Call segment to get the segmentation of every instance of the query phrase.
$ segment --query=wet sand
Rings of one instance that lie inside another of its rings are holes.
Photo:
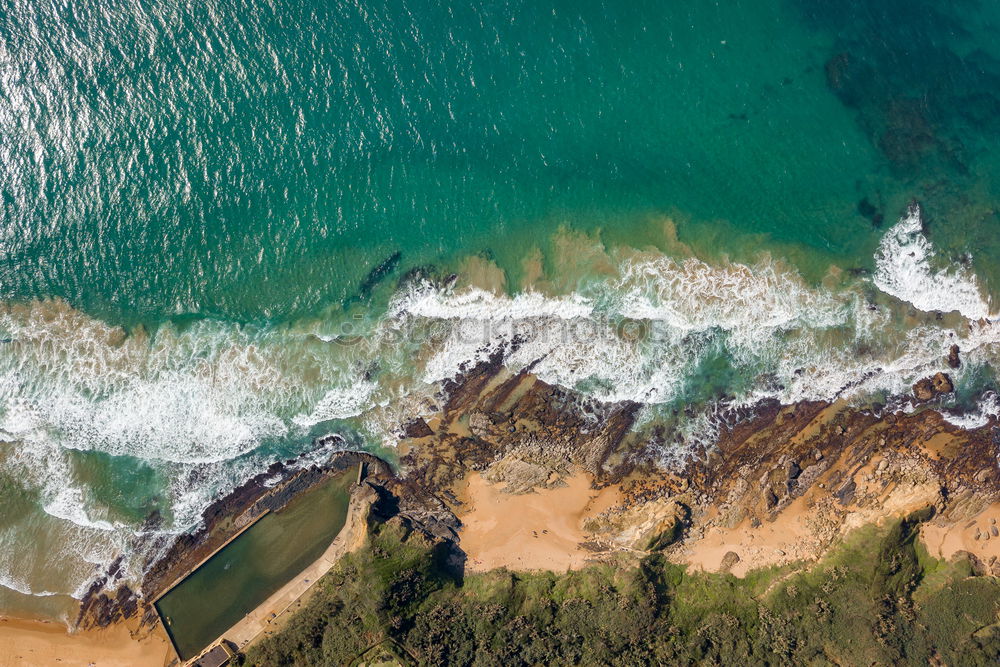
[[[599,491],[590,488],[590,479],[585,473],[579,472],[566,480],[566,486],[517,495],[505,493],[501,485],[489,483],[478,473],[470,473],[460,493],[465,509],[458,515],[463,524],[460,535],[462,548],[468,556],[467,570],[480,572],[502,567],[514,570],[548,570],[558,572],[584,567],[591,553],[580,546],[588,538],[582,526],[586,519],[607,509],[619,501],[618,488],[612,487]]]

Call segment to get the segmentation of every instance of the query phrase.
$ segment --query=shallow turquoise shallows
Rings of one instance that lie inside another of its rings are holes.
[[[642,425],[664,420],[672,430],[663,465],[690,451],[691,438],[710,441],[719,408],[761,400],[852,399],[884,402],[937,365],[953,339],[969,350],[955,409],[985,414],[984,394],[995,389],[990,338],[968,324],[991,315],[1000,279],[1000,4],[899,0],[648,1],[222,0],[182,3],[157,0],[10,0],[0,12],[0,504],[0,561],[0,609],[73,619],[74,599],[121,553],[133,584],[161,539],[195,526],[207,502],[276,461],[305,453],[319,461],[314,438],[336,431],[347,445],[391,454],[399,422],[436,408],[438,383],[502,341],[497,329],[515,322],[530,330],[512,367],[533,363],[541,378],[600,398],[643,402]],[[582,322],[610,336],[558,345],[537,335]],[[623,320],[646,322],[658,338],[633,344],[615,333]],[[912,199],[921,203],[922,218],[900,224]]]
[[[947,226],[986,212],[990,203],[960,202],[966,183],[994,193],[998,171],[990,152],[997,128],[996,7],[943,10],[934,2],[795,2],[483,2],[287,2],[122,3],[105,0],[53,4],[19,0],[0,17],[5,57],[0,113],[4,126],[1,293],[11,299],[62,295],[89,312],[129,322],[189,314],[260,320],[307,314],[355,294],[365,274],[399,249],[406,267],[487,248],[502,253],[561,224],[610,227],[627,237],[629,216],[677,212],[696,221],[727,220],[739,231],[758,232],[865,264],[876,233],[857,205],[865,198],[889,219],[908,197],[931,197]]]

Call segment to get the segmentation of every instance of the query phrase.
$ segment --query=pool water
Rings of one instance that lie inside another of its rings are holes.
[[[268,514],[213,556],[180,584],[155,603],[181,658],[188,659],[196,655],[323,554],[345,523],[349,501],[349,486],[355,479],[356,471],[350,470],[310,490],[279,511]]]

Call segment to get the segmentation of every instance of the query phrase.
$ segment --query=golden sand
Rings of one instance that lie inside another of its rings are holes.
[[[585,565],[590,554],[581,545],[587,537],[582,526],[585,520],[619,502],[618,489],[613,487],[599,491],[590,488],[590,479],[585,473],[579,472],[567,479],[565,486],[516,495],[505,493],[500,485],[488,483],[479,473],[470,473],[460,495],[465,509],[458,515],[463,524],[460,535],[462,548],[467,554],[466,570],[479,572],[502,567],[514,570],[549,570],[557,572],[580,568]]]
[[[133,638],[129,629],[123,623],[101,630],[71,633],[61,624],[5,618],[0,620],[0,667],[51,667],[55,666],[82,667],[163,667],[174,655],[165,634],[159,629],[139,639]]]

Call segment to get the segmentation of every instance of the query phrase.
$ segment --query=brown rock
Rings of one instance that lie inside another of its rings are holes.
[[[953,383],[947,374],[939,372],[932,377],[934,391],[939,394],[944,393],[951,393],[954,389]]]
[[[955,552],[954,558],[965,558],[969,563],[974,575],[981,576],[988,574],[991,569],[986,565],[980,559],[970,552],[963,550]]]
[[[912,388],[915,398],[920,401],[928,401],[934,398],[935,394],[932,383],[930,378],[924,378],[915,383]]]
[[[920,401],[928,401],[939,395],[952,392],[954,388],[951,379],[947,374],[940,372],[929,378],[923,378],[912,386],[914,396]]]
[[[724,555],[720,565],[720,571],[725,572],[729,572],[741,559],[739,555],[733,551],[729,551]]]
[[[681,535],[689,522],[690,514],[690,508],[680,503],[675,503],[670,513],[662,519],[640,539],[641,544],[639,548],[649,551],[658,551],[674,543]]]
[[[423,419],[418,417],[407,421],[403,426],[403,432],[406,438],[417,438],[428,437],[434,433]]]
[[[952,344],[949,350],[948,359],[947,359],[949,367],[956,369],[961,366],[960,354],[960,350],[958,345]]]

